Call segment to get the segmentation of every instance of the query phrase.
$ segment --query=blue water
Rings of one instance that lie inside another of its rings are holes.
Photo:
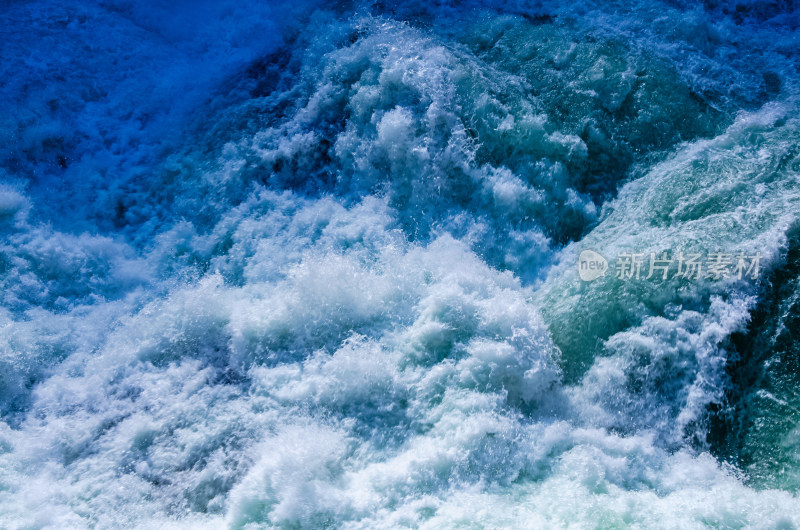
[[[797,528],[800,522],[800,12],[794,2],[643,0],[632,2],[327,2],[7,1],[0,13],[0,528]],[[762,256],[758,278],[629,280],[609,275],[588,283],[578,277],[578,255],[587,248],[611,259],[624,253],[728,252]]]

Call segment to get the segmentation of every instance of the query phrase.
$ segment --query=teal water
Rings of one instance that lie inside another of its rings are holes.
[[[794,528],[800,525],[798,310],[800,271],[800,132],[797,49],[800,14],[791,3],[576,2],[296,3],[83,2],[43,0],[0,6],[0,415],[0,528]],[[578,278],[578,255],[588,248],[612,260],[623,253],[741,253],[761,256],[758,278],[621,280],[613,272],[588,283]]]

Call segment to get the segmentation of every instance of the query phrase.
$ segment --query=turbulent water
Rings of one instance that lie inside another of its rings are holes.
[[[797,528],[800,520],[800,11],[792,1],[484,2],[216,2],[35,0],[6,2],[0,12],[0,528],[696,528]],[[728,252],[762,256],[758,278],[604,278],[581,282],[576,265],[585,248],[611,258],[624,253]]]

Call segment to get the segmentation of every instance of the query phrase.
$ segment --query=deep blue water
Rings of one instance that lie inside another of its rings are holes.
[[[16,0],[0,5],[0,528],[797,528],[800,520],[800,10],[793,1],[479,2],[221,2]],[[589,282],[579,278],[579,255],[587,249],[605,258],[609,269]],[[704,257],[704,273],[677,275],[690,254]],[[641,256],[641,275],[624,275],[623,256]],[[711,275],[713,257],[731,259],[725,276]],[[665,255],[672,267],[662,276],[651,265]]]

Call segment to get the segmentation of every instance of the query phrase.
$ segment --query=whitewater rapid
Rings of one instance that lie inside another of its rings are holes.
[[[757,1],[726,5],[650,0],[633,3],[549,2],[336,3],[166,2],[36,0],[0,7],[0,433],[0,527],[7,528],[795,528],[800,526],[800,369],[797,365],[800,300],[800,103],[797,90],[800,12]],[[578,254],[587,248],[601,254],[724,251],[762,257],[759,278],[630,280],[608,275],[589,283],[578,278]]]

